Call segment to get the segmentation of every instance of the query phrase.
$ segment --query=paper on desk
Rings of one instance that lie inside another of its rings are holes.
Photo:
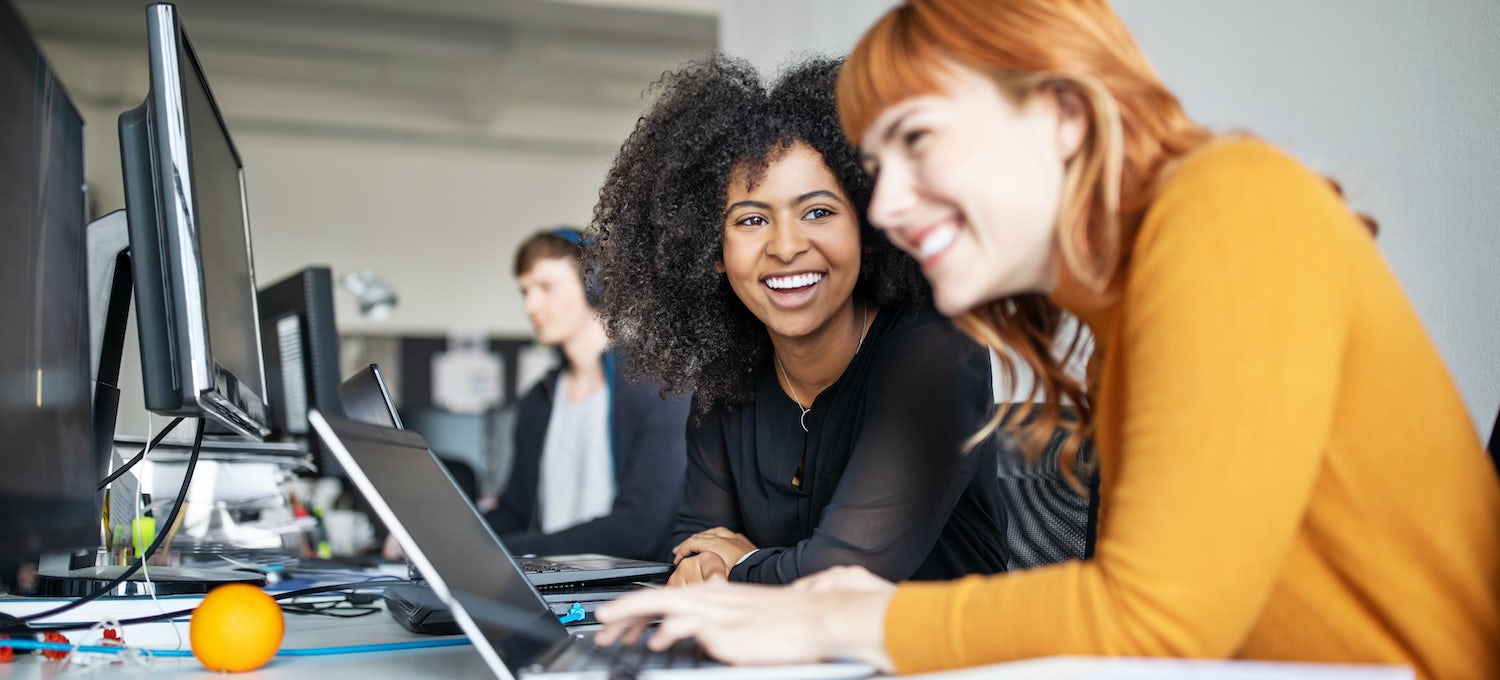
[[[127,646],[157,649],[188,649],[188,629],[190,613],[204,598],[200,595],[184,596],[162,596],[154,600],[147,598],[100,598],[58,615],[36,620],[37,624],[66,624],[124,620],[186,610],[182,617],[169,621],[135,624],[121,627],[120,631]],[[0,612],[20,617],[60,607],[73,600],[67,598],[0,598]],[[91,644],[102,634],[98,631],[77,630],[63,632],[70,642],[77,644]]]
[[[139,501],[139,482],[134,474],[127,471],[110,483],[108,497],[108,512],[106,519],[109,530],[110,548],[130,545],[130,528],[135,517],[137,505]],[[111,471],[119,469],[125,463],[118,450],[112,448],[111,463]]]
[[[66,612],[36,620],[37,624],[88,623],[109,620],[123,620],[194,609],[202,600],[203,595],[171,595],[154,598],[144,597],[109,597],[96,599]],[[2,597],[0,601],[0,613],[22,617],[57,608],[71,602],[73,598]]]

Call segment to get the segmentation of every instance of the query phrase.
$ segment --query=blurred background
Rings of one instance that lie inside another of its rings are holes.
[[[643,88],[671,66],[715,48],[717,0],[184,0],[176,4],[244,161],[258,281],[271,282],[311,263],[328,264],[338,273],[372,269],[399,294],[400,305],[378,324],[361,318],[351,295],[338,296],[340,328],[443,333],[452,326],[524,336],[529,333],[510,270],[513,248],[528,232],[548,225],[586,224],[607,165],[644,107]],[[95,215],[123,207],[116,122],[119,113],[141,102],[147,91],[145,2],[130,0],[16,0],[20,10],[87,120],[90,188]]]
[[[412,366],[454,344],[449,335],[487,338],[506,361],[501,403],[517,392],[515,361],[530,334],[509,268],[514,245],[544,225],[587,224],[601,179],[619,145],[649,101],[642,93],[662,72],[718,48],[748,58],[768,72],[800,52],[844,52],[892,0],[181,0],[181,13],[244,160],[257,275],[263,285],[310,264],[327,264],[338,274],[372,270],[397,293],[400,305],[380,320],[361,316],[353,295],[339,290],[336,299],[346,367],[379,360],[405,396],[431,390]],[[1191,3],[1117,0],[1115,6],[1192,116],[1218,129],[1249,129],[1342,181],[1354,206],[1381,221],[1379,245],[1407,289],[1460,385],[1481,435],[1487,435],[1500,399],[1500,134],[1500,4],[1490,0],[1424,0],[1379,4],[1361,0],[1197,0]],[[13,0],[88,121],[89,184],[95,216],[122,206],[115,118],[146,95],[144,2],[136,0]]]

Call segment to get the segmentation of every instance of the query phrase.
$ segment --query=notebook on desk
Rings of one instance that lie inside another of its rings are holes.
[[[340,461],[349,477],[366,496],[411,559],[427,577],[432,589],[452,610],[455,620],[497,678],[600,679],[624,675],[644,678],[727,677],[744,680],[754,677],[861,678],[874,674],[874,668],[861,664],[837,663],[788,666],[704,668],[711,662],[689,644],[676,646],[666,654],[637,649],[625,659],[614,654],[620,648],[601,648],[587,635],[570,635],[503,545],[449,477],[418,434],[324,415],[313,409],[308,419],[328,450]]]

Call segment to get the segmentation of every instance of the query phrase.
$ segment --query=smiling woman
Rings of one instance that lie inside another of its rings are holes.
[[[660,96],[620,151],[595,212],[602,315],[612,336],[637,348],[641,373],[694,396],[694,420],[688,429],[689,466],[676,528],[676,584],[721,579],[781,584],[833,565],[861,565],[890,579],[931,579],[1003,571],[1007,554],[994,439],[967,450],[965,440],[980,429],[992,408],[987,354],[929,307],[925,285],[914,264],[864,220],[871,184],[839,127],[832,96],[839,62],[820,59],[793,67],[767,92],[754,70],[741,62],[719,57],[670,74],[660,84]]]
[[[1064,376],[1057,358],[1035,350],[1026,355],[1055,418],[1059,400],[1076,394],[1077,417],[1066,429],[1073,441],[1091,433],[1100,470],[1098,535],[1093,559],[944,583],[887,583],[856,567],[824,572],[783,589],[727,584],[630,594],[597,611],[604,646],[661,618],[650,646],[659,650],[691,635],[715,655],[740,664],[853,658],[906,674],[1048,656],[1166,656],[1407,666],[1420,678],[1498,678],[1500,670],[1500,485],[1440,355],[1362,220],[1326,180],[1269,144],[1239,135],[1216,135],[1189,119],[1105,0],[906,0],[867,31],[839,76],[839,113],[877,181],[869,218],[922,265],[943,311],[960,315],[964,330],[992,346],[1034,350],[1059,338],[1045,311],[1067,310],[1094,334],[1095,348],[1085,383]],[[1046,411],[1027,428],[1048,428]]]

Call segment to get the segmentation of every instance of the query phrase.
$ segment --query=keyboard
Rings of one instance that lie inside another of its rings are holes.
[[[618,644],[608,647],[592,645],[592,650],[574,661],[565,671],[609,670],[609,677],[633,677],[643,670],[654,669],[705,668],[723,665],[709,657],[695,641],[690,639],[680,640],[671,647],[660,652],[649,649],[647,643],[655,629],[649,629],[633,644]]]

